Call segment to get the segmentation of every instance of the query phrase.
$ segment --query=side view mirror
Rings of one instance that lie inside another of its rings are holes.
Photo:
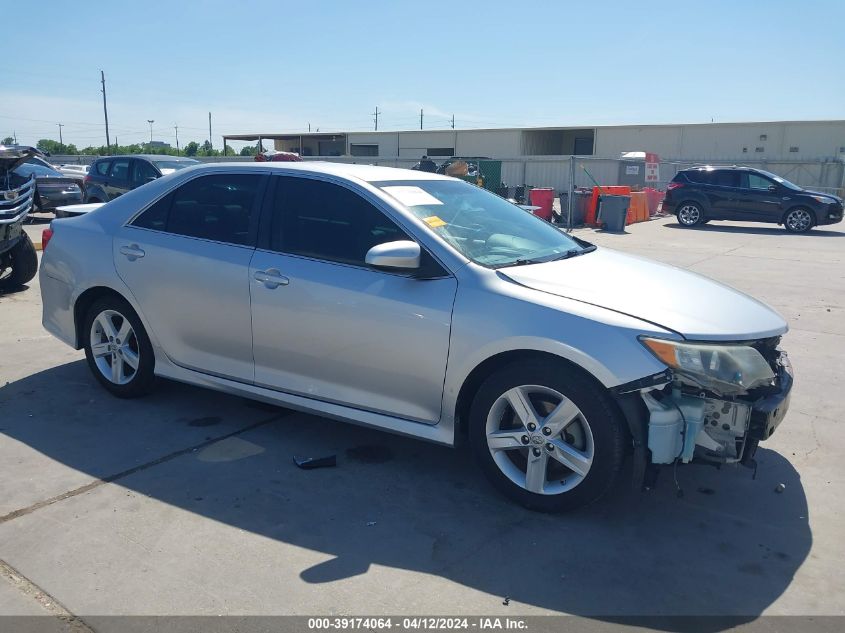
[[[365,263],[376,268],[401,269],[416,269],[420,268],[421,251],[420,246],[415,241],[401,240],[376,245],[369,250],[365,257]]]

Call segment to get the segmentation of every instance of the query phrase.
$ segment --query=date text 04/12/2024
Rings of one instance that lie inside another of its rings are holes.
[[[330,618],[308,618],[308,630],[353,630],[357,629],[386,630],[396,629],[400,631],[437,630],[527,630],[527,624],[523,619],[507,617],[478,617],[474,618],[456,617],[405,617],[401,618],[381,617],[334,617]]]

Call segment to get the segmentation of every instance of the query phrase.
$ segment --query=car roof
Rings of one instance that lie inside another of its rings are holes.
[[[416,180],[455,180],[450,177],[432,173],[416,171],[408,169],[380,166],[317,161],[306,162],[247,162],[205,163],[188,169],[197,170],[221,171],[232,168],[265,170],[269,169],[287,172],[294,172],[326,174],[369,182]]]
[[[704,170],[709,171],[718,169],[721,170],[754,171],[761,171],[756,168],[739,165],[700,165],[686,168],[680,171],[702,171]]]

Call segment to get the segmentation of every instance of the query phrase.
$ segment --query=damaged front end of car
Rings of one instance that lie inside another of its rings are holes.
[[[786,353],[779,348],[780,336],[746,342],[728,343],[683,342],[644,337],[640,341],[670,369],[650,379],[651,384],[631,385],[616,396],[627,415],[634,438],[635,462],[639,462],[640,474],[644,477],[647,465],[701,462],[716,465],[739,463],[756,469],[754,457],[759,442],[768,439],[783,419],[788,409],[793,379],[792,368]]]

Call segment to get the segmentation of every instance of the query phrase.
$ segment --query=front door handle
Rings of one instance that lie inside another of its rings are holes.
[[[132,245],[120,247],[120,252],[124,255],[131,261],[141,258],[145,256],[145,251],[136,244],[132,244]]]
[[[253,276],[258,281],[264,284],[268,289],[274,289],[281,285],[289,285],[289,279],[281,274],[277,269],[271,268],[264,271],[256,271]]]

